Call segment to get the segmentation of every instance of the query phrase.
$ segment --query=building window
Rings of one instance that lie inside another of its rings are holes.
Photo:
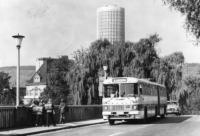
[[[39,90],[35,90],[35,96],[39,96]]]
[[[31,90],[30,91],[30,96],[35,96],[33,97],[37,96],[40,96],[41,90],[40,88],[36,87]]]
[[[34,90],[30,90],[30,96],[34,96]]]
[[[40,82],[40,76],[36,74],[34,78],[34,82]]]

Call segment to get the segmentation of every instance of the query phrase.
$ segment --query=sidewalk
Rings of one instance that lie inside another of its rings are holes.
[[[53,125],[52,125],[48,127],[44,127],[40,126],[36,127],[22,128],[17,129],[13,128],[8,129],[0,130],[0,136],[8,136],[21,135],[19,136],[26,135],[30,135],[42,133],[54,131],[65,129],[68,129],[73,128],[86,126],[90,125],[106,123],[108,122],[106,121],[101,118],[101,119],[85,120],[83,121],[71,122],[63,124],[56,124],[55,128]]]

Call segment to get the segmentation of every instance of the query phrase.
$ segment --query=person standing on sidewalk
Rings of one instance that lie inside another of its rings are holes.
[[[49,99],[47,104],[45,104],[45,108],[47,115],[47,125],[49,128],[50,117],[52,121],[54,126],[56,126],[53,115],[54,110],[54,106],[52,102],[52,99]]]
[[[45,120],[45,116],[44,118],[45,114],[44,116],[45,109],[44,111],[44,104],[42,99],[39,104],[39,106],[37,106],[37,118],[36,125],[37,127],[39,123],[42,118],[43,124],[44,128],[45,127],[45,123],[46,125]]]
[[[31,115],[31,125],[33,125],[34,126],[36,122],[36,112],[35,114],[34,109],[37,105],[35,100],[32,100],[32,104],[30,105],[29,112]]]
[[[61,102],[59,106],[60,119],[59,123],[64,124],[65,118],[66,106],[66,102],[65,104],[64,99],[61,99]]]

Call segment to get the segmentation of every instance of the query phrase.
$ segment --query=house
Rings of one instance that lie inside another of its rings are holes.
[[[38,58],[36,61],[36,71],[30,79],[30,80],[27,81],[26,88],[26,95],[24,97],[24,104],[26,105],[30,104],[32,100],[39,99],[41,93],[43,92],[47,85],[47,75],[50,70],[50,66],[52,62],[56,60],[55,58]]]

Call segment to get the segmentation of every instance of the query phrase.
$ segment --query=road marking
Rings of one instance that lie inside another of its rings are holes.
[[[108,136],[115,136],[124,132],[120,132],[118,133],[116,133]]]

